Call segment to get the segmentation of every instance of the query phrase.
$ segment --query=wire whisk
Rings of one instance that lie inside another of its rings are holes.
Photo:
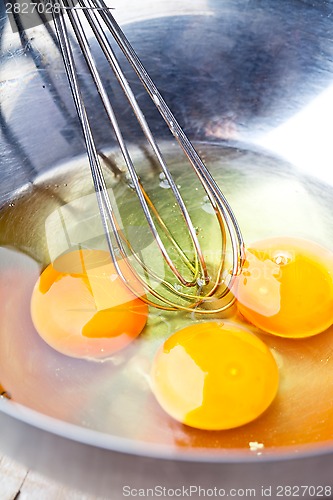
[[[109,251],[117,272],[126,285],[135,292],[135,285],[125,275],[123,261],[130,267],[147,293],[141,298],[156,307],[168,310],[182,310],[208,313],[224,311],[234,300],[230,290],[242,266],[244,258],[244,243],[237,220],[226,198],[164,100],[126,37],[103,0],[80,0],[75,5],[68,0],[51,0],[54,6],[60,4],[62,13],[53,17],[59,44],[84,137],[96,196]],[[72,43],[72,30],[85,60],[91,77],[96,87],[117,141],[126,166],[126,174],[139,201],[150,232],[168,270],[166,274],[157,272],[144,262],[123,230],[111,200],[101,164],[101,158],[94,137],[93,126],[88,115],[81,88]],[[110,42],[116,42],[152,100],[184,154],[184,159],[191,166],[203,188],[215,214],[221,236],[220,260],[213,277],[209,271],[206,258],[190,213],[158,144],[148,124]],[[130,105],[172,194],[190,241],[190,250],[184,249],[173,233],[168,223],[168,213],[161,214],[152,200],[138,173],[122,132],[112,104],[93,54],[85,23],[89,26]],[[226,256],[229,246],[231,250],[231,262],[227,265]],[[73,28],[69,34],[69,25]]]

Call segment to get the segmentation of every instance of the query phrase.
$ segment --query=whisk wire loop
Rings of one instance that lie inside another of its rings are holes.
[[[80,4],[84,6],[90,5],[91,8],[84,12],[87,19],[129,102],[137,118],[144,133],[156,156],[176,199],[188,227],[193,245],[195,249],[195,255],[198,256],[199,267],[191,280],[185,279],[180,273],[171,258],[160,237],[150,213],[149,208],[145,200],[140,183],[117,121],[111,104],[93,59],[88,42],[83,28],[79,21],[78,13],[74,10],[69,9],[68,13],[72,26],[77,37],[93,78],[98,89],[104,106],[112,125],[122,153],[135,190],[139,199],[150,228],[167,264],[183,286],[195,286],[199,275],[203,275],[208,283],[207,269],[197,236],[188,212],[177,187],[167,167],[166,163],[132,91],[115,55],[113,50],[104,32],[97,16],[93,9],[93,4],[86,0]]]
[[[165,102],[124,34],[116,22],[103,0],[79,0],[80,12],[70,4],[70,0],[52,0],[53,4],[57,1],[67,14],[75,35],[112,126],[134,189],[139,200],[150,230],[165,261],[173,274],[184,287],[197,287],[198,293],[188,294],[182,291],[175,292],[175,287],[146,266],[121,230],[112,206],[87,112],[82,95],[74,56],[64,16],[54,16],[54,22],[71,89],[83,132],[100,214],[109,250],[117,272],[123,281],[133,290],[133,285],[126,276],[118,262],[119,257],[129,266],[127,259],[129,251],[140,265],[145,274],[161,284],[172,293],[189,303],[179,303],[155,290],[139,273],[138,280],[157,301],[152,302],[146,298],[147,302],[168,310],[180,309],[189,310],[197,309],[204,314],[212,311],[200,307],[207,299],[211,299],[223,281],[225,285],[218,298],[226,296],[243,263],[244,255],[244,246],[239,226],[231,208],[222,192]],[[227,277],[222,279],[224,259],[222,257],[213,286],[207,292],[201,295],[202,286],[210,282],[205,259],[193,224],[185,203],[171,174],[157,143],[141,110],[105,32],[98,16],[100,17],[135,71],[175,138],[183,150],[205,190],[216,215],[221,232],[222,242],[222,255],[226,247],[225,224],[231,240],[232,254],[232,268]],[[80,16],[83,12],[133,111],[171,189],[186,225],[194,252],[193,263],[180,247],[149,197],[142,185],[127,147],[113,108],[95,62]],[[154,219],[190,271],[191,279],[183,276],[169,254],[161,238]],[[234,299],[230,298],[229,302],[215,308],[214,312],[226,309]]]
[[[73,52],[69,40],[66,24],[62,16],[56,16],[54,20],[61,51],[63,57],[73,96],[78,115],[81,123],[87,151],[94,186],[97,198],[98,205],[101,215],[101,220],[103,224],[105,233],[110,234],[107,221],[109,221],[113,230],[113,234],[118,235],[112,207],[109,199],[105,194],[107,189],[104,178],[101,172],[98,155],[87,113],[81,93],[80,86],[78,79]],[[115,248],[108,237],[109,249],[117,271],[122,276],[122,271],[118,265],[115,253]],[[117,242],[121,245],[121,241]]]
[[[101,9],[101,16],[109,30],[138,76],[175,138],[182,148],[198,176],[206,187],[206,191],[212,203],[221,213],[222,217],[226,220],[234,251],[233,258],[233,275],[237,275],[244,260],[244,245],[241,231],[236,218],[226,198],[212,176],[181,127],[152,80],[124,33],[119,26],[103,0],[87,0],[92,7],[94,5]],[[86,0],[80,0],[82,4]]]

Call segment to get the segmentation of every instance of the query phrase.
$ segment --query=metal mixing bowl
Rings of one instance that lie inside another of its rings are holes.
[[[294,165],[301,172],[310,176],[320,198],[320,186],[332,187],[333,175],[330,166],[333,159],[330,135],[332,129],[333,103],[332,73],[333,67],[332,16],[333,2],[312,0],[198,0],[194,2],[162,0],[122,1],[113,1],[116,19],[121,23],[155,82],[192,140],[255,151],[266,150],[267,154],[277,155]],[[161,485],[172,488],[198,484],[202,487],[235,488],[257,488],[281,485],[330,485],[333,460],[333,441],[275,449],[257,453],[236,449],[195,453],[185,453],[173,447],[149,444],[75,425],[0,397],[0,450],[56,479],[67,482],[83,490],[113,498],[120,498],[123,486],[130,485],[134,488]],[[38,27],[28,30],[25,38],[12,31],[2,5],[0,25],[1,129],[0,157],[1,167],[0,203],[4,206],[16,191],[27,187],[37,176],[84,153],[79,127],[61,60],[48,35]],[[130,141],[136,142],[138,133],[125,107],[121,107],[121,120]],[[109,141],[97,106],[95,112],[98,140],[101,145]],[[154,113],[147,110],[156,137],[163,136],[163,131]],[[140,105],[146,107],[146,96],[140,93]],[[15,352],[9,362],[15,371]],[[92,97],[94,92],[88,86],[85,90]],[[285,199],[281,192],[281,205]]]

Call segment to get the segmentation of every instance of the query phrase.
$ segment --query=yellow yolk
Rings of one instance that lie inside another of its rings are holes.
[[[51,347],[64,354],[74,357],[87,358],[94,357],[100,358],[105,357],[123,348],[139,335],[147,321],[148,309],[147,305],[125,286],[115,269],[108,252],[96,250],[81,250],[64,254],[44,270],[34,288],[31,301],[31,314],[34,325],[39,334]],[[143,295],[144,291],[136,279],[123,263],[122,270],[139,296]]]
[[[166,341],[155,357],[151,374],[152,388],[157,400],[167,413],[180,422],[196,428],[210,430],[220,430],[238,427],[255,419],[267,409],[276,395],[278,387],[278,369],[274,358],[269,349],[258,337],[247,331],[229,325],[225,327],[222,322],[206,322],[187,327],[177,332]]]
[[[244,267],[235,291],[239,310],[246,319],[261,329],[276,335],[287,337],[307,337],[320,333],[329,327],[333,322],[333,254],[319,245],[305,240],[285,237],[265,240],[258,242],[247,249]]]

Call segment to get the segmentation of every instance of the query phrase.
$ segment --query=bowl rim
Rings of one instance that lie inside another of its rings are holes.
[[[295,459],[303,459],[333,454],[333,439],[329,441],[277,447],[252,449],[234,448],[235,449],[223,448],[215,449],[198,447],[189,449],[165,444],[152,443],[113,435],[87,428],[52,417],[15,402],[5,397],[0,397],[0,411],[10,417],[35,428],[66,439],[82,444],[109,451],[145,458],[150,458],[183,462],[216,463],[225,464],[271,462],[278,462]]]

